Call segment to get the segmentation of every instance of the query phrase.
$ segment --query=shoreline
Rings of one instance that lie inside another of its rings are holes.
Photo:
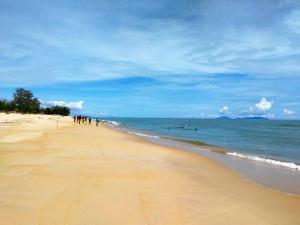
[[[158,133],[139,131],[135,129],[119,126],[121,124],[110,123],[115,121],[105,121],[106,127],[122,132],[139,137],[147,141],[161,145],[195,153],[208,158],[222,165],[240,175],[244,178],[252,181],[267,188],[287,194],[291,195],[300,196],[300,170],[298,169],[299,165],[295,168],[291,168],[277,163],[277,161],[271,163],[267,162],[273,160],[252,155],[258,159],[253,160],[246,157],[236,156],[234,150],[228,149],[198,141],[192,141],[176,138],[177,137],[162,136]],[[285,164],[290,162],[284,162],[278,161],[279,162]]]
[[[261,162],[268,164],[271,164],[275,166],[284,168],[300,172],[300,166],[299,162],[290,161],[270,156],[266,155],[262,155],[253,153],[253,154],[238,150],[233,148],[220,146],[213,143],[208,143],[201,140],[184,139],[183,137],[179,137],[175,135],[171,136],[172,135],[165,134],[158,132],[149,130],[145,130],[137,128],[133,128],[116,121],[110,120],[103,120],[108,126],[114,128],[118,128],[122,130],[128,131],[128,133],[132,134],[146,138],[167,139],[177,142],[183,142],[195,146],[200,146],[208,149],[212,151],[227,154],[234,157],[246,159]],[[280,121],[282,120],[277,120]]]
[[[14,124],[5,124],[10,127],[9,135],[19,133],[32,138],[22,139],[16,139],[10,142],[3,142],[3,133],[0,133],[0,218],[4,225],[35,224],[43,225],[78,224],[83,225],[88,224],[169,225],[197,224],[201,223],[210,224],[241,224],[248,225],[259,224],[263,225],[272,224],[299,224],[300,218],[300,198],[271,190],[244,179],[237,173],[208,158],[194,153],[149,142],[140,137],[120,132],[102,125],[98,127],[94,126],[74,124],[70,119],[66,119],[59,128],[55,128],[55,121],[42,116],[39,120],[36,116],[32,116],[26,122],[20,121]],[[33,132],[42,132],[39,136],[33,136]]]

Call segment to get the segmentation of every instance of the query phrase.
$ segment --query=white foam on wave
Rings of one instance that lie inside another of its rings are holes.
[[[110,125],[115,126],[119,126],[120,124],[120,123],[115,121],[109,120],[104,120],[104,122],[108,123]]]
[[[232,152],[228,152],[225,154],[229,155],[242,158],[251,160],[266,163],[273,164],[273,165],[285,167],[290,169],[299,170],[300,172],[300,165],[298,165],[294,163],[288,162],[284,162],[276,160],[270,159],[265,158],[253,155],[241,154],[242,153]]]
[[[149,135],[141,133],[132,132],[128,132],[129,134],[133,134],[139,136],[153,138],[157,138],[155,139],[161,138],[159,136]]]

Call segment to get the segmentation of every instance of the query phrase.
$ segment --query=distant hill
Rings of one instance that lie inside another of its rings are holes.
[[[230,117],[224,116],[219,116],[221,117],[217,117],[217,119],[232,119]]]
[[[254,116],[256,117],[251,117],[239,118],[242,119],[247,119],[252,120],[250,119],[259,120],[268,120],[268,118],[264,117]]]

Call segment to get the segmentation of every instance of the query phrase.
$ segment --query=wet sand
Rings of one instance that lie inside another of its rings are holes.
[[[240,174],[240,175],[246,179],[249,179],[255,182],[268,188],[287,193],[292,195],[296,195],[300,196],[300,171],[293,169],[268,163],[251,160],[233,156],[226,154],[226,152],[230,152],[230,150],[221,148],[216,146],[208,145],[199,145],[197,142],[196,145],[191,142],[186,142],[179,140],[161,137],[157,139],[153,138],[146,138],[151,142],[159,144],[166,146],[184,150],[194,152],[209,158]]]
[[[89,225],[127,225],[151,225],[234,224],[252,225],[267,224],[300,224],[300,198],[268,189],[242,178],[236,173],[209,159],[194,153],[150,143],[141,138],[113,130],[104,126],[98,127],[94,126],[73,124],[72,120],[68,118],[60,118],[57,126],[57,117],[53,116],[29,115],[13,119],[8,123],[0,123],[0,217],[1,225],[60,225],[64,224]],[[1,122],[15,115],[0,114]]]

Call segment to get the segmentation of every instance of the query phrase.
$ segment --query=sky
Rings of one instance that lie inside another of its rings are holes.
[[[65,105],[72,108],[72,112],[98,116],[144,117],[183,117],[212,118],[220,116],[240,117],[257,116],[285,119],[300,119],[300,16],[300,0],[294,0],[150,0],[115,1],[111,0],[54,0],[50,1],[12,0],[0,0],[0,98],[11,98],[15,88],[23,87],[34,92],[44,106]]]

